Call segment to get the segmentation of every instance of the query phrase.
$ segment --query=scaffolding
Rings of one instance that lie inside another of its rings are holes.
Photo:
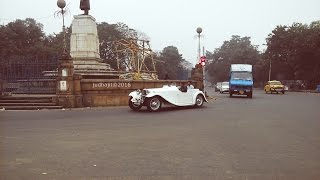
[[[136,80],[143,79],[156,80],[158,79],[155,64],[154,54],[150,48],[150,44],[148,40],[130,39],[121,39],[123,40],[114,41],[113,44],[115,50],[117,61],[117,65],[118,71],[124,72],[120,77],[120,79],[131,79]]]

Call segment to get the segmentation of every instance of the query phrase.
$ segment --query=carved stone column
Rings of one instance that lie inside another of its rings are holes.
[[[202,67],[203,68],[200,64],[196,64],[195,66],[196,67],[192,69],[191,76],[191,80],[196,81],[196,85],[195,88],[197,88],[203,91],[203,71]]]
[[[59,105],[64,107],[67,108],[72,108],[76,107],[75,105],[74,86],[74,70],[72,58],[65,56],[64,55],[59,61],[58,71],[56,91],[57,96],[58,100],[57,101]]]

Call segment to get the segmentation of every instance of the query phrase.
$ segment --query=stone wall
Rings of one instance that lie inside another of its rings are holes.
[[[122,106],[128,104],[128,97],[129,93],[133,91],[138,89],[149,88],[158,88],[163,86],[163,85],[175,83],[179,85],[183,82],[188,82],[185,80],[150,80],[146,81],[140,80],[127,81],[121,80],[109,80],[87,79],[81,79],[81,92],[83,99],[83,106],[87,107],[110,106]],[[192,84],[196,87],[196,82],[192,80]]]

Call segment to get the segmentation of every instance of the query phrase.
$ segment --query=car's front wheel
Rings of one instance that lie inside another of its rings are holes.
[[[142,107],[142,104],[136,104],[133,102],[132,101],[132,97],[130,97],[128,103],[129,106],[132,110],[137,111]]]
[[[197,107],[201,107],[203,105],[204,99],[202,95],[197,95],[195,103],[196,108]]]
[[[161,98],[157,96],[149,98],[148,97],[146,104],[148,110],[153,112],[155,111],[159,111],[161,109],[162,101],[161,103]]]

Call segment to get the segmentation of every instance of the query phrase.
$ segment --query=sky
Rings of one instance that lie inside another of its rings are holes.
[[[151,46],[154,51],[161,51],[164,47],[173,45],[177,47],[183,58],[194,64],[197,62],[198,44],[196,29],[200,27],[203,29],[201,41],[201,48],[212,52],[223,44],[224,41],[230,40],[232,35],[247,36],[251,37],[252,45],[259,45],[259,50],[263,51],[265,48],[265,39],[277,25],[292,25],[292,23],[297,22],[309,24],[313,21],[320,20],[320,0],[219,0],[126,0],[90,0],[91,9],[88,13],[96,19],[97,23],[103,22],[112,23],[122,22],[134,29],[147,34],[151,41]],[[44,25],[43,31],[47,34],[51,34],[60,32],[62,28],[62,19],[54,16],[54,13],[60,9],[56,6],[57,0],[34,0],[30,1],[20,0],[0,0],[0,24],[4,25],[17,19],[33,18],[38,22]],[[66,1],[69,12],[65,19],[66,26],[70,26],[74,15],[82,14],[83,13],[79,8],[80,0],[64,0]]]

